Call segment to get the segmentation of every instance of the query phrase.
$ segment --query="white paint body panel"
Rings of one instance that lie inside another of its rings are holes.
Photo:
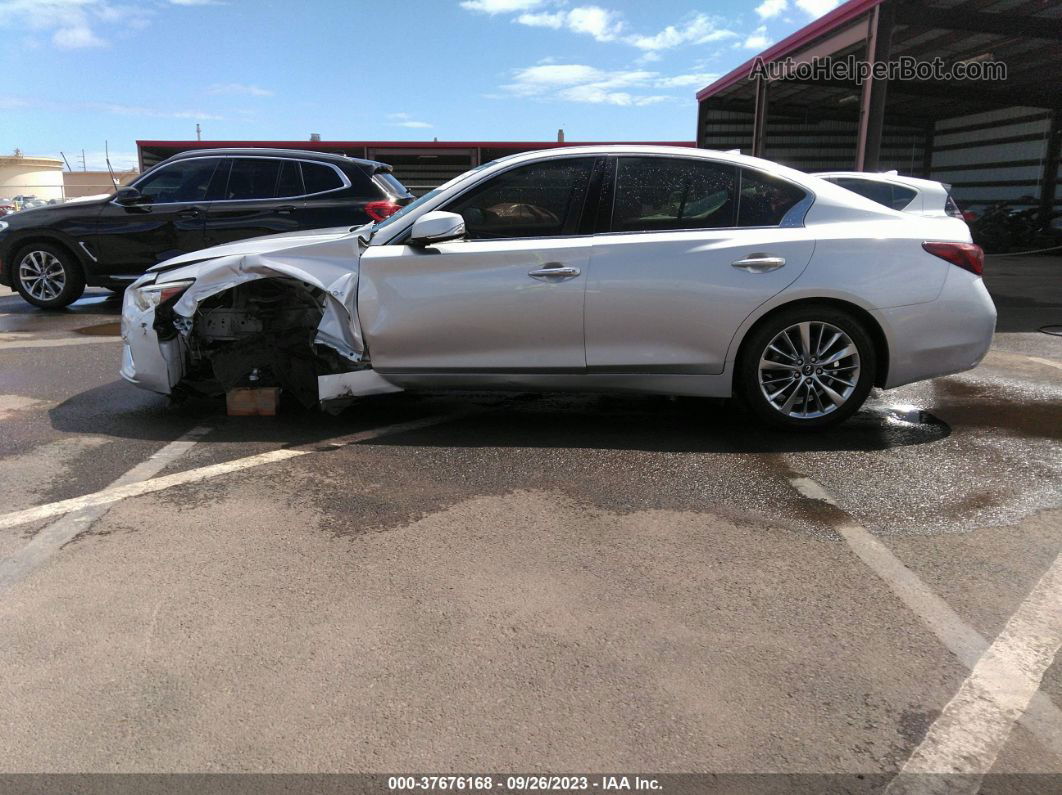
[[[336,376],[318,383],[321,400],[411,388],[457,387],[511,389],[631,391],[725,397],[731,393],[734,363],[745,335],[769,312],[798,300],[841,300],[875,321],[888,347],[886,387],[971,368],[981,360],[991,341],[996,313],[981,279],[922,250],[924,240],[970,242],[967,226],[957,219],[919,216],[894,211],[823,180],[766,161],[734,154],[667,147],[611,146],[561,149],[517,155],[460,176],[378,230],[366,247],[367,228],[274,236],[200,251],[159,266],[158,282],[196,279],[174,308],[180,316],[191,318],[199,301],[248,280],[279,277],[300,279],[326,291],[325,312],[316,340],[363,367],[366,355],[374,371]],[[404,244],[404,237],[418,217],[441,208],[467,188],[508,169],[532,161],[575,156],[654,154],[721,161],[771,172],[800,186],[814,199],[803,218],[790,226],[448,242],[418,249]],[[123,376],[140,386],[167,394],[182,376],[184,356],[181,338],[161,345],[152,327],[155,313],[139,313],[127,297],[123,319]],[[734,268],[730,263],[753,254],[778,255],[785,266],[760,274]],[[576,269],[563,278],[543,278],[530,273],[549,265]],[[153,272],[129,288],[157,277]]]

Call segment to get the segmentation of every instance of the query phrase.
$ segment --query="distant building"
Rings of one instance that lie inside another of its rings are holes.
[[[63,162],[60,158],[17,155],[0,156],[0,197],[9,199],[21,195],[32,195],[42,200],[61,199],[64,195],[62,171]]]
[[[63,171],[63,185],[66,198],[70,198],[113,193],[114,189],[110,174],[106,171]],[[127,184],[140,175],[138,171],[133,170],[115,172],[114,177],[121,186]]]

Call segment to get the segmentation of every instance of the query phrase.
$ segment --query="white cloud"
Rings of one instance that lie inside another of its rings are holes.
[[[512,82],[500,87],[509,95],[536,99],[633,107],[644,106],[678,99],[672,95],[659,93],[659,89],[671,89],[706,85],[716,79],[717,75],[704,73],[664,75],[658,72],[638,69],[609,71],[583,64],[541,64],[514,71]]]
[[[542,5],[543,0],[463,0],[460,4],[464,9],[485,13],[492,15],[503,13],[512,13],[524,11],[535,8]]]
[[[643,50],[650,51],[669,49],[686,44],[701,44],[736,37],[737,33],[720,26],[720,21],[703,14],[697,14],[678,26],[670,25],[654,35],[636,35],[627,37],[625,41]]]
[[[218,83],[212,85],[207,88],[207,93],[216,95],[229,94],[235,94],[259,97],[273,96],[274,91],[250,84],[232,83]]]
[[[168,0],[173,5],[190,7],[195,6],[220,5],[227,4],[221,0]]]
[[[689,74],[682,74],[660,79],[656,83],[657,87],[668,88],[672,88],[692,86],[700,88],[708,85],[718,79],[720,75],[716,73],[691,73]]]
[[[587,34],[592,36],[599,41],[609,41],[615,38],[623,26],[616,13],[597,6],[586,6],[584,7],[577,7],[568,12],[567,25],[574,32]]]
[[[521,14],[514,20],[520,24],[535,27],[545,27],[555,29],[565,28],[571,32],[588,35],[602,42],[615,40],[625,26],[617,13],[597,6],[579,6],[566,11],[562,10],[554,12],[526,13]]]
[[[839,5],[840,0],[795,0],[795,4],[811,17],[814,18],[820,17]]]
[[[754,9],[761,19],[775,18],[787,10],[788,4],[787,0],[765,0]]]
[[[0,0],[0,29],[23,33],[50,35],[51,43],[59,49],[99,48],[108,46],[111,38],[123,39],[148,26],[157,6],[151,3],[114,2],[110,0]],[[215,4],[220,0],[168,0],[174,5],[194,5]],[[31,35],[29,41],[36,42],[41,41]]]
[[[654,35],[641,35],[633,34],[621,37],[625,25],[618,13],[598,6],[579,6],[566,11],[528,13],[520,14],[514,21],[524,25],[557,29],[564,28],[572,32],[585,34],[603,42],[621,40],[649,53],[672,48],[684,44],[700,44],[736,37],[737,34],[720,26],[719,20],[703,14],[696,14],[678,26],[670,25]]]
[[[86,25],[76,25],[78,26],[62,27],[53,32],[52,43],[62,49],[72,49],[105,47],[108,43],[95,35],[91,28]]]
[[[566,12],[557,12],[555,13],[525,13],[520,15],[516,18],[516,22],[525,25],[535,27],[546,27],[556,29],[562,28],[567,18]]]
[[[425,129],[434,127],[431,123],[414,119],[410,114],[402,112],[397,113],[391,113],[387,115],[389,122],[387,122],[393,126],[415,129]]]
[[[772,44],[772,40],[767,35],[767,31],[765,26],[760,26],[746,38],[743,46],[747,49],[754,49],[761,50],[766,48]]]

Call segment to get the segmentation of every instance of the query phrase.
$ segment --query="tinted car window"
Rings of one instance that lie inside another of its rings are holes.
[[[276,194],[279,198],[300,196],[305,193],[303,185],[300,166],[297,161],[287,160],[282,161]]]
[[[213,174],[219,162],[216,158],[195,158],[167,165],[149,174],[135,186],[145,196],[150,197],[154,204],[204,201]]]
[[[611,229],[618,232],[731,227],[735,225],[737,168],[726,164],[667,157],[623,157],[618,162]]]
[[[409,193],[407,189],[391,172],[379,172],[374,176],[384,187],[387,192],[396,197],[405,196]]]
[[[778,226],[788,211],[805,197],[805,191],[773,175],[742,168],[740,178],[740,190],[737,225],[743,227]]]
[[[278,179],[282,161],[275,159],[239,158],[233,161],[224,196],[224,200],[243,200],[275,198]]]
[[[475,239],[572,235],[577,229],[594,159],[588,157],[545,161],[518,167],[492,178],[442,209],[463,215],[469,239]]]
[[[917,191],[903,186],[896,185],[892,185],[892,201],[890,205],[892,209],[899,210],[905,209],[917,195]]]
[[[856,178],[839,177],[831,180],[838,185],[892,209],[901,210],[908,206],[918,193],[914,190],[890,183]]]
[[[305,193],[310,194],[319,193],[343,187],[342,181],[333,167],[319,163],[312,163],[303,161],[301,164],[303,180],[305,185]]]

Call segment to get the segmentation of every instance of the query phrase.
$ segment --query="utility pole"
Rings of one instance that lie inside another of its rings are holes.
[[[199,123],[196,123],[196,131],[197,141],[201,141],[201,127]]]
[[[87,167],[86,160],[85,151],[83,148],[81,152],[82,172],[87,171]]]

